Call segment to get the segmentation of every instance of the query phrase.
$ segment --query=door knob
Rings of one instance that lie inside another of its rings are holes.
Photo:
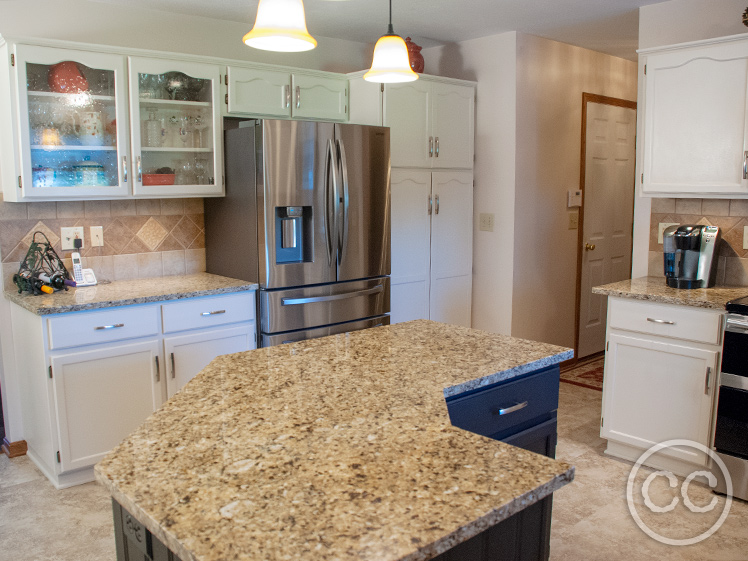
[[[588,251],[594,251],[596,246],[593,244],[586,243],[585,246],[585,250]]]

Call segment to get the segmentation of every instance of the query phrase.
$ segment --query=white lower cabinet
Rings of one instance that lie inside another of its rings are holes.
[[[191,298],[176,301],[40,316],[12,304],[11,313],[20,384],[22,418],[29,456],[58,489],[93,480],[94,465],[217,356],[254,349],[256,345],[254,291],[226,295]]]
[[[605,360],[601,437],[608,440],[608,453],[634,462],[652,446],[670,440],[683,439],[709,447],[719,364],[720,323],[715,320],[722,315],[718,310],[702,310],[681,306],[654,304],[612,298],[609,306],[607,348]],[[644,461],[645,465],[688,475],[697,466],[707,466],[708,457],[692,446],[666,448]],[[639,332],[613,327],[617,325],[642,326]],[[675,337],[692,337],[711,339],[715,343],[707,343]],[[706,333],[702,327],[712,325],[715,333]],[[643,332],[650,326],[661,333]]]
[[[396,323],[418,319],[427,319],[469,327],[471,322],[472,260],[472,171],[436,172],[421,170],[392,169],[392,186],[391,321]]]

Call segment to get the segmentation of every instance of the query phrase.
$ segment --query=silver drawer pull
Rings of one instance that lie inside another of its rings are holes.
[[[199,315],[204,316],[208,316],[222,314],[226,313],[226,310],[215,310],[217,311],[205,312],[204,312]]]
[[[674,325],[675,325],[675,322],[666,320],[650,318],[648,316],[647,321],[650,322],[659,324]]]
[[[107,325],[102,326],[98,326],[93,329],[97,330],[105,330],[119,328],[124,327],[125,323],[121,323],[117,324]]]
[[[513,406],[495,411],[494,414],[503,415],[511,413],[522,409],[527,407],[528,403],[526,400],[525,402],[519,403]]]
[[[297,305],[324,302],[327,302],[375,294],[383,292],[384,288],[382,284],[379,284],[371,288],[350,292],[326,296],[298,298],[281,298],[281,306]]]

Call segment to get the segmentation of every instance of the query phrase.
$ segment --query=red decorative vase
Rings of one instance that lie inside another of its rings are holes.
[[[412,70],[417,73],[422,73],[424,69],[424,58],[420,52],[423,48],[412,42],[410,37],[407,37],[405,41],[408,50],[409,58],[410,65]]]

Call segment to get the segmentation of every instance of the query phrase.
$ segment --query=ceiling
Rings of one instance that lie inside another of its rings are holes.
[[[635,60],[638,41],[638,7],[657,3],[663,0],[393,0],[393,21],[395,32],[403,36],[410,36],[418,43],[425,47],[477,38],[514,30],[536,35],[629,59]],[[388,0],[304,0],[308,29],[313,36],[329,37],[372,43],[387,30]],[[95,0],[101,2],[247,23],[248,31],[254,22],[258,0]]]

